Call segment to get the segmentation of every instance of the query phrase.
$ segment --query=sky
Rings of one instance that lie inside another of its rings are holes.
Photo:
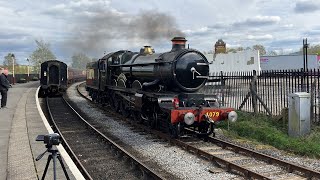
[[[227,44],[227,48],[248,47],[258,44],[264,45],[267,51],[275,51],[282,54],[298,51],[301,47],[303,38],[307,38],[310,45],[320,44],[320,0],[314,0],[195,0],[88,0],[34,0],[30,1],[24,0],[0,0],[0,65],[7,53],[14,53],[18,63],[27,64],[26,60],[37,48],[35,40],[42,40],[50,44],[51,51],[56,55],[57,59],[67,62],[71,62],[71,56],[76,53],[84,53],[91,58],[101,58],[105,53],[122,49],[137,51],[144,45],[151,45],[157,53],[170,50],[172,36],[185,36],[190,47],[202,51],[209,51],[213,49],[214,43],[220,38]]]

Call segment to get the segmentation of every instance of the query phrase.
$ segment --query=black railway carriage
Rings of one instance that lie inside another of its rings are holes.
[[[68,72],[67,65],[63,62],[56,60],[48,60],[50,61],[46,61],[41,64],[40,86],[40,96],[57,95],[61,95],[61,93],[66,91],[67,87],[68,79]]]
[[[192,127],[196,130],[198,134],[205,135],[213,134],[214,122],[225,119],[236,120],[236,114],[232,108],[221,108],[215,96],[197,93],[197,91],[203,87],[209,78],[209,63],[202,53],[194,49],[185,49],[185,38],[177,37],[172,40],[173,45],[171,51],[160,53],[154,53],[150,46],[146,46],[138,52],[134,52],[123,50],[107,54],[96,62],[87,63],[87,73],[86,88],[93,100],[99,103],[108,103],[117,111],[126,116],[132,116],[136,121],[148,123],[153,128],[168,130],[175,137],[183,134],[184,127]]]

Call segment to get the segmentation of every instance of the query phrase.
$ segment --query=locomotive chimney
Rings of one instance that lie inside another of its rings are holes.
[[[156,52],[154,50],[151,46],[146,46],[148,45],[144,46],[144,47],[140,49],[140,54],[145,54],[145,55],[149,54],[150,55]]]
[[[175,37],[171,40],[172,42],[172,51],[175,51],[181,49],[185,49],[186,42],[187,40],[183,37]]]

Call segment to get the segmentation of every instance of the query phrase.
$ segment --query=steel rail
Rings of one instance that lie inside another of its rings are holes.
[[[156,180],[159,179],[166,179],[162,177],[161,176],[151,169],[145,164],[136,158],[123,148],[115,142],[102,133],[83,118],[82,117],[68,102],[64,99],[66,103],[79,117],[84,123],[96,133],[102,137],[103,137],[103,141],[104,140],[110,145],[111,145],[123,153],[132,160],[137,163],[137,164],[145,174],[149,176],[147,177],[151,177]]]
[[[229,162],[223,159],[196,148],[183,142],[179,140],[170,138],[168,135],[159,131],[155,131],[150,129],[143,125],[132,123],[132,121],[129,121],[130,124],[149,133],[151,133],[157,136],[170,142],[171,143],[181,147],[185,149],[190,152],[196,153],[196,154],[214,162],[214,163],[223,164],[225,169],[227,169],[227,171],[236,170],[242,173],[245,177],[250,178],[263,179],[267,180],[271,179],[265,176],[244,168],[231,162]],[[86,99],[91,102],[92,102],[90,99],[80,92],[79,88],[79,84],[76,88],[79,94]]]
[[[63,98],[64,101],[73,112],[84,122],[86,126],[99,136],[101,137],[101,139],[105,141],[108,145],[113,147],[116,151],[120,152],[130,159],[136,165],[140,168],[143,173],[143,176],[147,178],[151,178],[156,180],[161,179],[165,179],[165,178],[158,174],[153,170],[150,168],[145,164],[136,158],[127,151],[105,135],[93,126],[80,115],[67,101]]]
[[[73,151],[70,146],[65,139],[63,135],[57,125],[53,117],[53,115],[50,108],[49,104],[48,97],[46,97],[46,103],[47,109],[49,113],[51,123],[53,124],[53,128],[55,132],[57,132],[60,136],[62,140],[61,143],[68,153],[71,158],[74,162],[77,167],[84,177],[84,178],[89,180],[93,180],[93,179],[84,167]]]
[[[271,179],[269,178],[268,177],[250,170],[231,162],[217,156],[211,154],[207,152],[188,144],[182,141],[177,139],[173,139],[167,135],[161,132],[157,131],[152,131],[145,128],[147,127],[142,127],[143,129],[152,133],[162,138],[167,140],[172,144],[176,145],[190,152],[194,153],[211,161],[215,164],[217,164],[221,166],[221,163],[225,167],[221,167],[229,171],[230,171],[234,170],[242,173],[244,177],[245,177],[249,179],[255,178],[256,179],[262,179],[267,180]]]
[[[209,140],[209,141],[216,144],[222,144],[220,145],[224,148],[228,147],[232,149],[233,151],[238,152],[242,152],[263,160],[268,163],[271,164],[278,164],[278,165],[283,167],[290,173],[294,172],[292,171],[297,171],[303,174],[309,179],[314,178],[312,177],[319,178],[320,180],[320,172],[298,165],[290,163],[290,162],[283,160],[264,154],[255,151],[244,147],[239,146],[223,140],[217,138],[211,137],[207,139]]]
[[[132,121],[128,121],[133,125],[149,133],[151,133],[170,142],[171,143],[179,146],[187,150],[197,154],[210,160],[224,165],[228,172],[229,171],[234,169],[242,173],[246,178],[269,179],[271,179],[265,176],[244,168],[231,162],[229,162],[221,158],[220,158],[193,146],[185,143],[177,139],[172,139],[166,134],[159,131],[152,130],[142,125],[134,123]],[[276,164],[280,166],[286,168],[287,172],[292,173],[293,171],[297,171],[301,173],[309,179],[314,177],[320,179],[320,172],[304,167],[267,155],[257,152],[253,150],[230,143],[216,138],[211,137],[207,139],[213,143],[222,145],[220,146],[225,149],[226,147],[230,148],[235,152],[242,152],[254,157],[262,160],[270,164]],[[77,89],[78,93],[89,101],[91,101],[90,99],[80,92],[78,84]],[[193,130],[188,129],[189,132]]]

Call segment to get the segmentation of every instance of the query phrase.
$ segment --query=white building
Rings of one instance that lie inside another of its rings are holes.
[[[217,73],[222,71],[225,72],[244,72],[256,70],[258,75],[259,73],[260,75],[260,62],[259,51],[257,50],[245,50],[247,51],[243,51],[234,53],[222,54],[217,54],[215,58],[213,54],[205,54],[206,57],[210,64],[209,66],[210,70],[210,74],[212,74]]]

